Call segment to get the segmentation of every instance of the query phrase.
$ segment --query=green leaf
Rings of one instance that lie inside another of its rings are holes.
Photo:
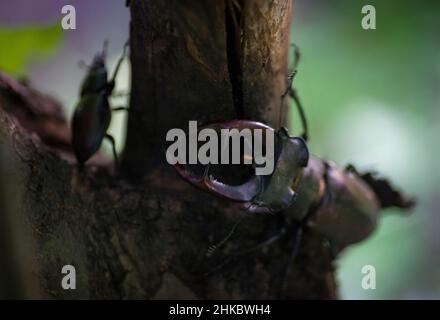
[[[2,49],[0,52],[0,69],[14,76],[23,76],[26,66],[31,63],[40,60],[50,57],[50,54],[54,52],[57,46],[60,42],[62,38],[62,31],[58,21],[56,23],[46,26],[18,27],[13,28],[9,27],[0,26],[0,42]]]

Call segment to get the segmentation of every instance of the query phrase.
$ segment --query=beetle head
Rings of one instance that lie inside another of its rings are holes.
[[[276,131],[276,145],[275,152],[276,160],[274,170],[272,174],[266,181],[264,188],[264,192],[260,194],[259,199],[274,211],[281,211],[292,205],[296,197],[296,191],[303,175],[304,167],[308,165],[309,154],[307,146],[305,142],[302,138],[292,137],[289,136],[287,129],[283,128]]]
[[[297,175],[296,173],[292,184],[292,190],[296,190],[301,180],[303,173],[303,169],[308,166],[309,157],[309,153],[307,145],[304,139],[299,137],[294,137],[289,139],[292,141],[296,148],[295,156],[297,171]]]
[[[280,140],[282,142],[278,144],[280,148],[285,146],[285,142],[288,141],[291,146],[294,150],[292,160],[295,161],[295,165],[302,167],[306,167],[308,163],[309,157],[309,153],[308,148],[306,142],[303,138],[299,137],[291,137],[288,131],[285,127],[281,127],[281,128],[277,130],[277,136]]]
[[[297,165],[300,167],[307,167],[309,159],[309,151],[306,143],[304,139],[300,137],[291,137],[290,140],[291,140],[295,143],[297,151],[296,154]]]
[[[102,52],[96,54],[94,58],[93,59],[90,69],[95,70],[101,69],[105,68],[105,62],[107,54],[108,44],[108,40],[105,40],[103,45],[103,49]]]

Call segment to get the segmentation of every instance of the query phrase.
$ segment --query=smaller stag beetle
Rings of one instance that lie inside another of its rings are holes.
[[[76,106],[72,121],[72,143],[77,160],[81,166],[98,150],[104,138],[106,138],[112,143],[112,149],[116,164],[118,167],[118,160],[115,145],[115,141],[113,137],[107,133],[108,128],[111,120],[111,111],[128,110],[125,107],[111,108],[109,102],[109,98],[112,94],[115,86],[115,80],[122,62],[126,55],[129,42],[124,45],[123,53],[118,61],[112,77],[109,81],[107,75],[107,70],[105,61],[107,48],[107,41],[105,41],[103,51],[95,56],[82,83],[80,90],[80,100]]]

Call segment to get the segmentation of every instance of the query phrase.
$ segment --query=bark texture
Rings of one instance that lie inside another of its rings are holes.
[[[164,161],[163,150],[166,132],[172,128],[187,128],[189,120],[196,120],[201,124],[235,118],[261,121],[277,129],[281,124],[281,96],[286,89],[288,41],[291,13],[291,1],[215,1],[199,0],[188,2],[173,0],[168,2],[152,1],[134,1],[131,5],[132,20],[131,25],[131,43],[132,81],[131,104],[124,160],[124,173],[136,176],[147,174],[151,166],[155,166]]]
[[[14,166],[14,183],[20,195],[16,213],[27,227],[31,245],[25,248],[32,258],[28,264],[18,260],[17,265],[25,264],[37,289],[30,292],[21,292],[23,296],[60,298],[267,298],[336,298],[332,260],[322,238],[312,230],[306,230],[299,253],[285,283],[282,276],[292,249],[288,239],[241,256],[229,257],[220,253],[206,257],[207,248],[224,237],[241,214],[238,206],[203,193],[182,181],[170,166],[164,163],[163,145],[166,131],[171,128],[186,128],[190,119],[203,123],[238,118],[262,121],[274,127],[281,126],[283,108],[280,98],[285,89],[287,68],[288,36],[291,13],[291,0],[271,1],[147,1],[131,1],[131,41],[132,87],[126,146],[123,155],[122,172],[115,172],[110,161],[98,155],[82,170],[78,170],[70,145],[70,132],[59,105],[50,98],[0,73],[0,149],[7,154]],[[272,216],[255,216],[241,224],[230,243],[237,247],[258,242],[275,230],[276,224]],[[62,265],[75,265],[77,274],[77,290],[63,290],[60,286]]]

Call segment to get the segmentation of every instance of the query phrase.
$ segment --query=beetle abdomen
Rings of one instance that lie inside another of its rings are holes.
[[[76,157],[80,163],[86,162],[99,148],[101,144],[109,125],[111,117],[111,114],[107,99],[104,92],[97,94],[90,94],[83,97],[76,107],[72,124],[72,143]]]
[[[350,173],[345,172],[330,164],[327,169],[327,190],[330,192],[328,201],[325,205],[320,207],[311,219],[314,228],[334,243],[341,249],[348,245],[356,243],[368,237],[375,229],[380,208],[377,198],[371,189],[362,181]]]

